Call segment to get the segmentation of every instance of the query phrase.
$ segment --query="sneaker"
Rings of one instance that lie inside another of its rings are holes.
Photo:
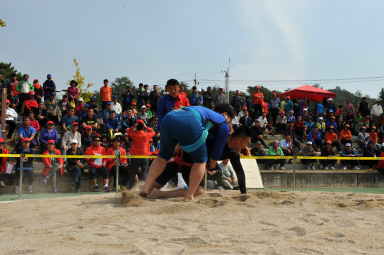
[[[335,167],[333,166],[330,167],[331,170],[335,170]]]
[[[316,169],[315,165],[312,165],[312,170],[316,170]]]
[[[344,165],[343,170],[347,170],[347,167],[345,166]]]
[[[359,170],[361,169],[357,166],[356,166],[352,169],[355,170]]]
[[[57,193],[58,192],[57,189],[53,189],[52,193]]]
[[[285,168],[286,167],[282,166],[281,165],[280,170],[285,170]]]
[[[28,190],[29,188],[29,192],[30,194],[33,193],[32,185],[29,185]]]
[[[96,184],[94,187],[94,192],[99,192],[100,190],[99,191],[99,186]]]
[[[110,192],[111,190],[108,186],[104,186],[104,192]]]
[[[47,184],[48,180],[48,178],[46,176],[43,180],[43,183],[46,184]]]
[[[328,170],[328,169],[327,165],[325,168],[324,166],[324,170]]]
[[[3,182],[5,181],[0,181],[0,187],[5,187],[7,185]]]

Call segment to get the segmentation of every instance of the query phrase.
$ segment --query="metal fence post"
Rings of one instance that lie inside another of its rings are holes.
[[[20,166],[19,172],[20,170],[19,175],[19,188],[18,199],[22,199],[23,182],[23,162],[25,154],[23,153],[21,153],[20,157],[20,161],[19,168]]]
[[[292,176],[293,182],[292,188],[295,192],[296,188],[296,155],[293,155],[292,165],[293,169],[293,172]]]
[[[116,173],[115,178],[116,192],[120,191],[119,190],[119,173],[120,159],[120,155],[117,155],[116,158]]]

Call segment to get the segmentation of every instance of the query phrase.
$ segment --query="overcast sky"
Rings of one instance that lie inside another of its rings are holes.
[[[134,1],[68,0],[64,1],[44,0],[24,0],[10,1],[0,0],[1,17],[7,24],[7,28],[0,28],[0,62],[11,62],[21,73],[29,73],[31,77],[44,81],[46,74],[51,73],[59,89],[65,89],[74,72],[73,56],[77,58],[83,75],[97,90],[105,77],[110,80],[127,75],[136,85],[141,82],[151,85],[156,84],[164,85],[169,78],[192,82],[195,72],[202,88],[211,85],[224,86],[224,74],[220,71],[228,68],[228,59],[231,59],[230,72],[231,90],[239,89],[245,91],[246,87],[262,81],[262,85],[274,89],[282,90],[319,82],[326,90],[338,86],[354,92],[358,90],[375,98],[384,84],[384,78],[353,80],[336,80],[347,78],[384,77],[384,1],[378,0],[355,1],[329,0],[270,0],[266,1],[250,0],[172,0]]]

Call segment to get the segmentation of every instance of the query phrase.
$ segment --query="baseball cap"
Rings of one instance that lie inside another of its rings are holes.
[[[47,124],[48,125],[52,124],[53,126],[54,122],[52,121],[48,121]]]
[[[319,120],[323,120],[323,117],[319,117]]]
[[[30,95],[35,95],[35,92],[34,91],[30,91],[29,94]]]
[[[49,140],[48,139],[47,144],[54,144],[55,143],[54,140]]]
[[[256,86],[256,89],[260,89],[260,87],[258,86]]]
[[[243,109],[247,109],[247,106],[243,106]]]
[[[337,118],[335,116],[331,116],[332,120],[333,119]]]
[[[290,96],[287,96],[287,99],[290,99]]]
[[[351,147],[351,144],[350,143],[346,143],[345,147],[346,146],[347,147]]]
[[[312,145],[312,142],[311,141],[307,141],[306,145],[307,144],[308,145]]]
[[[284,111],[280,111],[281,114],[285,114],[285,112]]]
[[[87,126],[86,129],[87,131],[88,129],[92,130],[92,126]]]
[[[115,99],[117,99],[119,97],[115,95],[115,96],[112,97]]]
[[[346,128],[351,126],[348,124],[345,125]]]
[[[376,129],[376,127],[374,126],[372,126],[372,129]]]
[[[108,102],[107,105],[111,105],[111,102]]]
[[[140,119],[136,121],[138,122],[137,123],[145,124],[143,123],[145,122],[141,119]]]
[[[22,142],[29,142],[31,140],[28,138],[24,138],[23,137]]]
[[[363,126],[360,128],[365,129],[366,129],[366,126]]]
[[[333,127],[332,125],[328,128],[333,129],[334,129],[334,125]]]
[[[52,75],[51,74],[47,74],[47,78],[52,78]]]
[[[141,108],[142,109],[147,107],[145,106],[144,104]]]
[[[329,109],[329,112],[332,113],[333,113],[333,109]]]
[[[333,101],[333,99],[332,98],[328,98],[329,101]]]
[[[77,145],[78,143],[79,142],[75,139],[72,139],[70,142],[70,144],[76,143]]]
[[[7,99],[6,102],[8,104],[10,104],[10,100]]]
[[[271,94],[275,95],[278,93],[274,92]]]
[[[150,104],[146,104],[146,107],[150,107],[151,105]]]
[[[0,137],[0,143],[4,143],[4,139]]]
[[[77,122],[73,122],[72,125],[78,125],[78,123]]]
[[[84,101],[82,97],[79,97],[78,100],[79,102],[83,102]]]
[[[327,142],[326,140],[326,144],[332,144],[332,141],[328,140]]]
[[[86,104],[82,107],[89,107],[89,104]]]
[[[306,108],[304,108],[303,111],[308,111],[308,109]]]
[[[262,144],[261,141],[258,141],[255,143],[261,145]]]
[[[136,105],[136,102],[132,102],[132,105]]]

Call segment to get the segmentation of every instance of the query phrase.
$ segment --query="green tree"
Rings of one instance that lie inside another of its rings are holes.
[[[119,97],[119,101],[121,101],[126,88],[129,87],[131,88],[134,93],[136,90],[134,86],[134,83],[128,77],[124,76],[122,77],[116,78],[115,81],[113,81],[111,85],[113,92],[113,94],[118,96]]]
[[[0,26],[2,27],[6,27],[6,23],[1,19],[0,20]]]
[[[73,61],[75,65],[76,71],[75,75],[73,76],[73,80],[74,80],[78,83],[79,95],[79,96],[83,98],[84,102],[87,102],[93,95],[93,93],[89,91],[89,88],[94,84],[90,83],[85,84],[85,79],[80,72],[80,70],[78,62],[76,58],[74,58]],[[95,94],[99,94],[98,90],[97,92],[96,90]],[[70,84],[71,80],[70,81],[69,79],[68,84]]]
[[[16,73],[18,81],[22,79],[22,74],[15,69],[12,65],[13,64],[9,63],[0,62],[0,73],[3,74],[4,79],[9,79],[12,75],[12,74]]]
[[[378,98],[381,102],[383,105],[384,101],[384,88],[382,88],[379,94]]]

